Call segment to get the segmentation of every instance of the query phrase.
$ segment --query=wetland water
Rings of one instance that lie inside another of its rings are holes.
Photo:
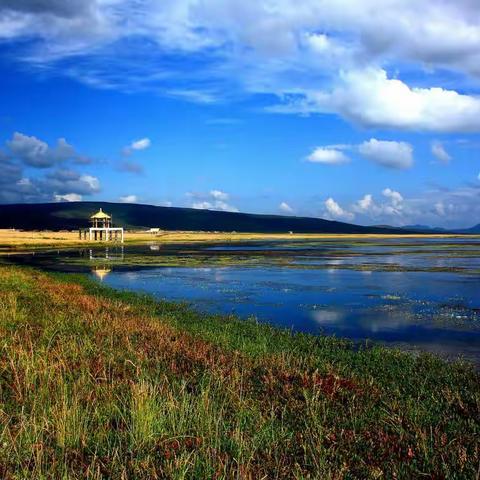
[[[22,256],[20,261],[68,271],[91,271],[93,276],[111,287],[149,293],[160,299],[189,302],[198,310],[219,313],[234,313],[243,318],[251,317],[296,331],[318,334],[331,334],[356,340],[369,339],[408,350],[428,350],[452,359],[461,356],[480,365],[480,238],[440,239],[436,238],[368,240],[336,240],[258,242],[222,244],[172,245],[158,244],[48,252]]]

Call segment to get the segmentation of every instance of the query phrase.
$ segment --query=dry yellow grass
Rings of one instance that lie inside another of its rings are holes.
[[[227,242],[253,240],[279,240],[283,239],[298,240],[331,239],[377,239],[400,238],[418,238],[422,235],[389,235],[367,234],[283,234],[203,232],[171,231],[164,231],[156,235],[139,231],[126,231],[125,238],[126,243],[139,243],[153,241],[169,243],[184,242]],[[84,245],[91,242],[79,240],[78,231],[25,231],[5,229],[0,229],[0,248],[5,250],[26,247],[39,247]],[[458,235],[437,234],[427,236],[431,238],[454,238]],[[476,235],[471,237],[480,237]]]

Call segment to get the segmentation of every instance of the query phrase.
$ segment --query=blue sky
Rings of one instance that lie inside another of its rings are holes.
[[[469,226],[480,222],[480,3],[472,0],[363,0],[303,0],[259,0],[251,3],[238,0],[5,0],[0,7],[0,203],[90,200],[122,201],[223,210],[313,216],[365,224],[426,224],[447,227]]]

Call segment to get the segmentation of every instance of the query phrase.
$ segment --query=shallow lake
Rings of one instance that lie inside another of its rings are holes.
[[[480,364],[480,239],[412,239],[291,241],[214,245],[169,245],[153,243],[149,245],[55,251],[22,256],[20,260],[49,268],[53,267],[68,271],[90,271],[105,284],[115,288],[146,292],[161,299],[190,302],[197,310],[219,313],[234,313],[243,318],[252,317],[297,331],[318,334],[331,334],[356,340],[370,339],[409,350],[429,350],[450,358],[461,356]]]

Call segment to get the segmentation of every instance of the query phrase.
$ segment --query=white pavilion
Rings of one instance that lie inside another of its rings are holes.
[[[106,213],[100,208],[98,212],[90,216],[90,220],[92,225],[89,229],[89,240],[92,241],[96,240],[105,241],[119,241],[124,242],[124,229],[121,227],[112,227],[112,216]]]

